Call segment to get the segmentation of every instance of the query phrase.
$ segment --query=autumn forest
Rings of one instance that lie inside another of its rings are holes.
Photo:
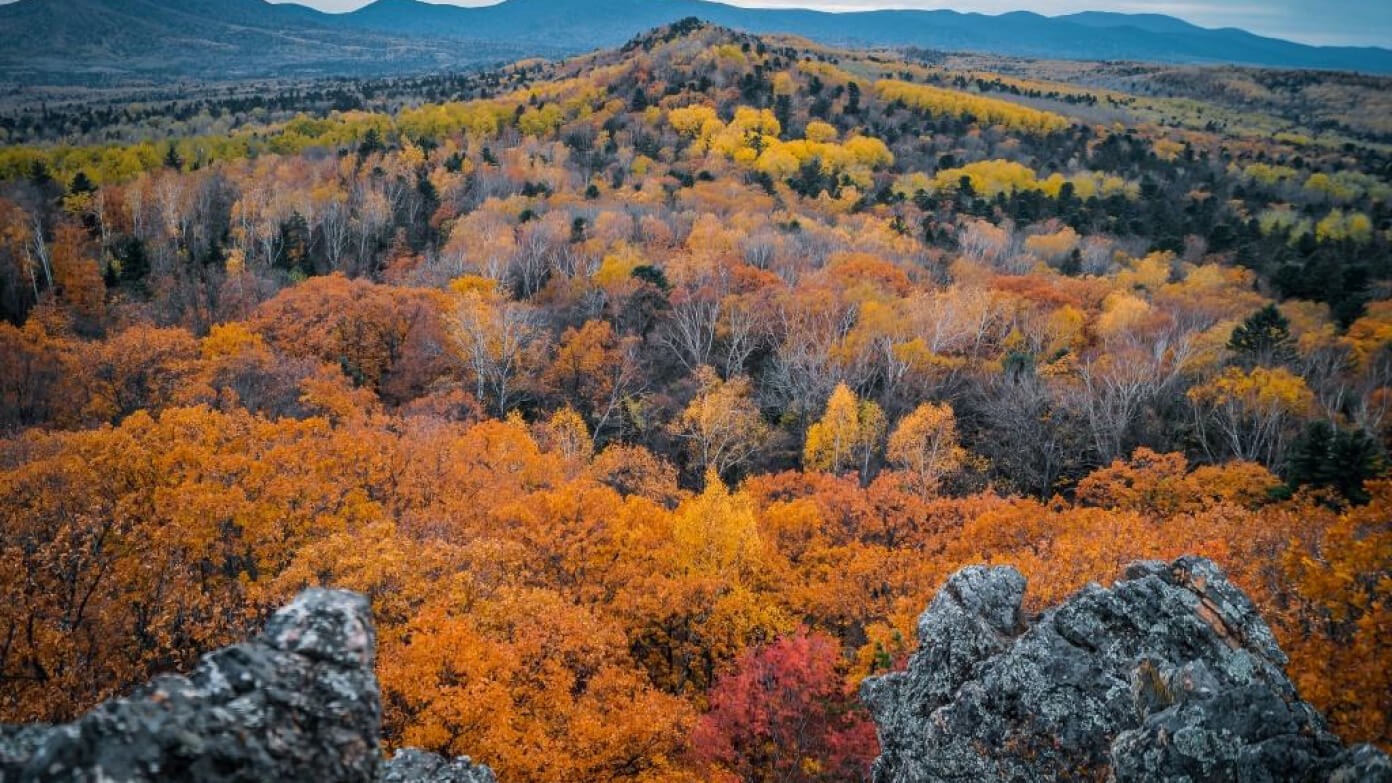
[[[1290,677],[1344,739],[1392,747],[1392,485],[1392,132],[1385,115],[1338,108],[1392,95],[1388,80],[1246,69],[1128,71],[882,50],[842,50],[777,36],[754,37],[688,19],[600,53],[458,75],[208,88],[181,100],[69,99],[0,113],[0,722],[61,721],[246,634],[303,586],[327,584],[365,592],[375,611],[387,743],[475,757],[509,781],[859,780],[879,749],[856,690],[861,679],[904,665],[925,603],[954,570],[972,563],[1013,564],[1029,578],[1028,605],[1037,610],[1140,559],[1209,556],[1255,600],[1288,655]]]

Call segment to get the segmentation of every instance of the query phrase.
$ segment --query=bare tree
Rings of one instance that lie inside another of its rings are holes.
[[[672,308],[671,313],[659,335],[660,342],[670,349],[687,370],[693,372],[699,367],[709,365],[716,341],[717,328],[721,313],[721,302],[708,291],[683,294]]]
[[[998,376],[983,390],[975,404],[985,429],[977,439],[977,448],[989,459],[996,470],[1023,491],[1045,499],[1055,492],[1062,477],[1080,466],[1085,439],[1078,413],[1068,405],[1066,397],[1032,372],[1025,371]]]
[[[449,326],[457,351],[474,377],[477,397],[491,402],[496,415],[505,416],[528,396],[529,390],[526,380],[542,363],[549,336],[534,308],[499,296],[469,292],[461,297],[449,320]]]

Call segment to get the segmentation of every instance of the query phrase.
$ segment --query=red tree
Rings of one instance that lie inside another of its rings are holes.
[[[870,762],[879,753],[874,728],[854,694],[848,691],[840,670],[841,660],[835,640],[825,634],[803,630],[742,656],[735,671],[719,679],[709,694],[711,709],[700,720],[692,736],[696,758],[712,770],[746,781],[839,781],[867,779]]]

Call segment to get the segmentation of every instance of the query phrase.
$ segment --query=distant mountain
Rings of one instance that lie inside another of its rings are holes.
[[[581,51],[621,44],[641,32],[691,15],[719,23],[725,23],[711,14],[738,8],[691,0],[587,0],[581,3],[562,0],[510,0],[496,5],[472,8],[427,3],[420,0],[377,0],[371,4],[341,17],[341,24],[357,29],[415,36],[450,36],[463,38],[525,42],[554,42]]]
[[[387,32],[356,29],[344,24],[341,18],[298,5],[277,5],[258,0],[22,0],[0,7],[0,33],[6,45],[0,49],[0,80],[23,84],[84,84],[119,85],[187,78],[227,80],[244,78],[387,74],[459,68],[477,64],[508,61],[527,54],[563,55],[563,50],[540,44],[520,46],[475,40],[462,47],[461,41],[399,36]]]
[[[1021,11],[996,16],[948,11],[878,11],[835,13],[800,10],[745,9],[705,0],[510,0],[495,6],[472,8],[429,4],[418,0],[381,0],[342,17],[340,23],[355,29],[409,36],[451,36],[529,44],[544,43],[581,50],[617,45],[648,28],[689,16],[756,33],[788,32],[831,43],[888,46],[905,46],[1064,59],[1123,59],[1193,63],[1233,63],[1283,67],[1392,72],[1392,50],[1367,47],[1316,47],[1257,36],[1237,29],[1210,30],[1165,15],[1088,12],[1055,18]]]
[[[1160,14],[1130,14],[1106,12],[1082,12],[1056,17],[1062,21],[1094,28],[1114,28],[1129,27],[1157,34],[1191,34],[1204,31],[1204,29],[1183,20]]]
[[[379,0],[350,14],[327,14],[298,5],[275,5],[259,0],[23,0],[0,8],[0,31],[9,45],[0,54],[0,77],[24,83],[374,73],[453,69],[524,56],[566,54],[617,45],[650,28],[690,16],[756,33],[786,32],[840,45],[903,46],[1061,59],[1220,63],[1392,73],[1392,50],[1370,47],[1318,47],[1262,37],[1237,29],[1206,29],[1166,15],[1089,12],[1056,17],[1020,12],[991,16],[950,11],[873,11],[849,13],[740,8],[703,0],[510,0],[494,6],[467,8],[408,0]]]

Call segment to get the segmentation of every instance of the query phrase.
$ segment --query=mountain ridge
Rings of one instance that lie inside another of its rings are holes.
[[[331,14],[300,5],[253,0],[172,2],[168,0],[22,0],[0,7],[0,26],[14,44],[0,55],[0,79],[28,83],[290,76],[381,74],[461,69],[532,56],[560,56],[616,46],[647,30],[688,16],[757,34],[787,33],[830,44],[919,48],[1067,60],[1127,60],[1392,73],[1392,49],[1373,47],[1320,47],[1269,38],[1233,28],[1209,29],[1166,15],[1087,12],[1051,17],[1021,10],[993,16],[947,10],[881,10],[830,12],[805,9],[746,9],[708,0],[608,0],[580,5],[549,0],[507,0],[496,5],[470,8],[408,0],[379,0],[352,12]]]

